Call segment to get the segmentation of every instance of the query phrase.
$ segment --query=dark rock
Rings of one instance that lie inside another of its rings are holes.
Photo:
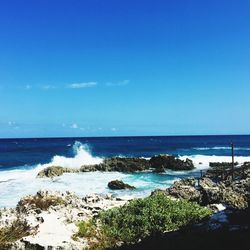
[[[202,202],[204,205],[216,203],[221,203],[225,204],[234,208],[243,209],[247,207],[248,207],[249,199],[249,191],[250,184],[249,180],[244,179],[240,181],[232,182],[228,184],[226,184],[222,182],[216,183],[211,180],[211,179],[204,177],[206,178],[201,179],[200,182],[200,191],[202,194]]]
[[[202,194],[202,203],[205,205],[215,203],[221,203],[222,198],[219,186],[214,182],[210,179],[205,177],[200,180],[200,185],[199,187]]]
[[[98,170],[96,166],[99,166],[97,165],[83,165],[85,166],[81,166],[80,171],[81,172],[93,172]]]
[[[36,219],[38,222],[43,223],[44,222],[44,218],[42,217],[36,217]]]
[[[165,172],[165,168],[162,166],[158,166],[160,167],[156,167],[153,171],[155,173],[164,173]]]
[[[46,177],[54,177],[62,175],[64,173],[90,172],[97,171],[101,171],[105,172],[110,171],[127,172],[131,173],[139,171],[152,170],[158,173],[165,172],[165,169],[180,170],[190,170],[195,167],[190,159],[186,159],[186,161],[181,160],[173,156],[161,155],[152,157],[149,161],[143,158],[133,157],[115,157],[104,159],[102,163],[93,165],[83,165],[80,169],[64,168],[60,166],[54,166],[48,167],[40,171],[37,176],[41,178]]]
[[[113,158],[105,159],[103,163],[90,166],[82,166],[80,171],[84,172],[91,171],[109,171],[128,172],[132,172],[148,170],[150,166],[149,161],[145,159],[141,158],[137,158],[131,157],[133,158],[121,157],[111,157]]]
[[[194,166],[192,160],[188,159],[185,160],[187,161],[184,161],[175,157],[176,156],[168,155],[160,155],[156,156],[153,156],[149,161],[151,168],[158,169],[156,168],[162,169],[162,168],[174,170],[190,170],[194,169]]]
[[[230,162],[209,162],[209,166],[212,167],[231,167],[232,165],[232,163]],[[238,162],[235,162],[234,165],[237,166],[238,164]]]
[[[66,168],[58,166],[50,166],[52,167],[48,167],[40,171],[37,175],[38,178],[50,177],[50,178],[62,175],[64,173],[75,173],[80,171],[77,169]]]
[[[125,183],[119,180],[116,180],[112,181],[108,183],[108,187],[113,190],[128,189],[135,189],[135,187]]]
[[[174,182],[174,183],[171,187],[166,190],[167,195],[171,196],[175,198],[189,200],[187,201],[192,201],[196,202],[201,203],[202,197],[200,191],[196,189],[195,184],[196,183],[194,178],[188,178],[178,181]]]

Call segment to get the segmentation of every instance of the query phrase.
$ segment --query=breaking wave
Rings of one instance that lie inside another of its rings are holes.
[[[165,188],[172,184],[174,181],[182,176],[185,172],[169,172],[161,175],[153,173],[138,173],[132,174],[113,172],[100,172],[78,173],[67,174],[54,178],[53,180],[49,178],[36,178],[38,172],[42,169],[49,166],[60,166],[65,167],[78,168],[83,165],[98,164],[102,162],[103,158],[97,157],[92,155],[88,145],[76,142],[70,147],[73,152],[73,157],[68,157],[59,155],[55,155],[49,163],[30,166],[22,166],[17,169],[0,171],[0,207],[11,207],[15,206],[21,197],[34,193],[41,189],[67,191],[66,190],[72,191],[81,196],[92,193],[97,193],[102,194],[111,192],[107,187],[108,182],[115,179],[120,179],[138,188],[133,192],[125,190],[117,192],[114,194],[123,195],[131,195],[139,197],[142,196],[149,195],[152,190],[159,188]],[[217,156],[193,155],[191,156],[182,156],[181,159],[189,158],[193,160],[196,170],[208,168],[209,162],[220,162],[231,161],[231,156]],[[250,157],[240,156],[236,156],[234,160],[240,163],[247,161],[250,161]]]
[[[103,160],[103,159],[99,157],[94,157],[91,153],[89,148],[87,144],[83,144],[77,141],[76,141],[72,147],[74,153],[74,157],[70,157],[60,156],[57,155],[53,157],[50,163],[41,165],[44,167],[53,166],[59,166],[71,168],[79,168],[83,165],[85,165],[100,164]]]

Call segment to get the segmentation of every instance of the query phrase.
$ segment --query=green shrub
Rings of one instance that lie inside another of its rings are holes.
[[[99,244],[105,246],[102,249],[113,246],[118,242],[133,243],[148,236],[152,236],[164,233],[164,232],[169,231],[176,230],[182,227],[199,222],[203,219],[211,215],[211,211],[208,209],[200,206],[196,203],[192,203],[184,200],[172,200],[162,193],[157,193],[152,196],[142,199],[137,199],[130,202],[121,207],[108,210],[100,213],[97,221],[98,226],[95,230],[91,230],[90,224],[86,223],[81,225],[78,230],[83,232],[82,237],[94,237]],[[97,244],[92,249],[98,249]],[[107,242],[111,242],[108,245]]]
[[[122,207],[116,208],[102,212],[100,215],[101,226],[110,237],[115,238],[124,242],[135,242],[144,237],[151,235],[156,235],[168,231],[176,230],[184,226],[198,222],[212,214],[210,210],[202,207],[197,204],[182,200],[175,201],[170,199],[161,192],[150,197],[134,200]]]
[[[78,231],[76,235],[75,236],[79,237],[83,237],[87,238],[89,237],[93,237],[94,234],[95,236],[96,226],[93,220],[88,220],[90,221],[83,221],[79,222],[77,226],[78,226]]]

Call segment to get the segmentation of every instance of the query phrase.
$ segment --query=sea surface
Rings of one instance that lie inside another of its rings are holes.
[[[157,188],[168,188],[174,181],[187,176],[198,176],[201,169],[208,169],[209,162],[226,161],[231,161],[231,143],[234,143],[235,155],[236,161],[240,162],[250,161],[250,135],[225,135],[223,136],[174,136],[130,137],[106,137],[84,138],[44,138],[22,139],[0,139],[0,207],[12,207],[16,205],[20,198],[26,195],[35,193],[41,189],[59,190],[63,191],[67,190],[76,192],[80,196],[92,193],[104,194],[109,193],[120,196],[131,196],[142,197],[148,195],[153,190]],[[150,173],[140,173],[128,174],[115,172],[109,173],[98,172],[88,173],[68,174],[52,179],[37,179],[36,176],[39,171],[45,167],[52,165],[77,168],[85,164],[92,164],[102,162],[104,158],[115,156],[140,157],[148,158],[158,154],[173,154],[183,159],[188,158],[192,159],[197,169],[190,171],[168,171],[162,174]],[[107,187],[108,182],[115,179],[120,179],[138,188],[134,191],[110,191]]]

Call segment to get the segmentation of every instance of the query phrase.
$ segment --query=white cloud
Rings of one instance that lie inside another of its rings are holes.
[[[79,126],[75,123],[73,123],[70,127],[70,128],[75,129],[79,128],[77,127]]]
[[[110,87],[119,86],[124,86],[130,83],[130,80],[121,80],[123,81],[113,82],[108,82],[107,81],[106,86]]]
[[[115,132],[115,131],[119,130],[118,129],[114,127],[110,129],[112,130],[111,131]]]
[[[95,87],[97,84],[97,82],[84,82],[80,83],[73,83],[68,85],[67,88],[76,89],[87,88],[91,87]]]

